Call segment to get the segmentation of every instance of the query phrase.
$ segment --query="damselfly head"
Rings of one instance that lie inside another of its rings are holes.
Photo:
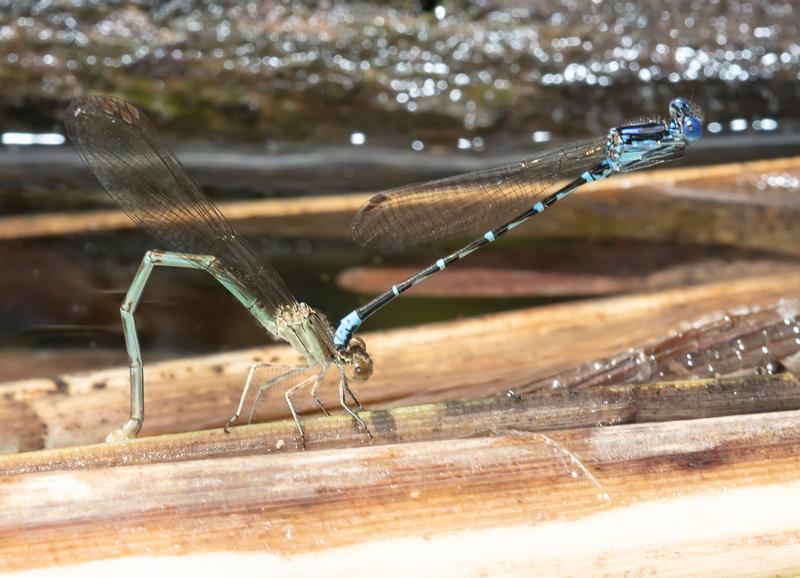
[[[688,141],[697,141],[702,135],[702,113],[699,108],[687,100],[679,97],[670,102],[669,109],[673,122],[677,123],[680,128],[682,134]]]
[[[366,344],[364,340],[359,337],[352,337],[344,353],[345,363],[345,374],[347,378],[357,382],[364,382],[372,375],[373,369],[373,363],[367,351]]]

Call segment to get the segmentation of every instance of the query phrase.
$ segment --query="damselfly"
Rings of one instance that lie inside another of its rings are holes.
[[[335,333],[335,347],[346,349],[355,330],[363,321],[407,290],[540,213],[584,184],[605,179],[616,173],[638,170],[681,157],[688,142],[699,139],[703,131],[699,111],[685,99],[676,98],[669,105],[670,119],[629,125],[611,129],[606,138],[576,143],[521,161],[477,172],[399,188],[373,196],[356,214],[352,226],[354,239],[362,244],[379,248],[397,248],[405,245],[435,240],[482,227],[494,227],[459,250],[438,260],[426,269],[392,287],[363,306],[356,309],[342,319]],[[558,180],[570,181],[557,191],[549,193]]]
[[[259,395],[266,389],[299,377],[311,369],[314,373],[287,389],[284,396],[302,438],[303,430],[291,398],[299,389],[310,387],[313,399],[326,411],[317,395],[318,387],[332,365],[338,372],[339,404],[366,432],[370,433],[363,421],[347,404],[347,394],[361,408],[349,387],[347,380],[364,381],[372,374],[372,363],[363,341],[354,339],[344,348],[335,348],[333,328],[325,316],[308,305],[297,301],[267,259],[259,255],[227,222],[220,211],[198,188],[169,149],[164,145],[143,113],[129,103],[108,96],[90,96],[73,101],[67,112],[66,125],[70,137],[85,162],[125,213],[173,252],[147,251],[121,307],[123,330],[130,362],[131,402],[130,418],[106,438],[110,442],[135,437],[141,429],[144,417],[144,392],[143,367],[134,314],[151,271],[156,266],[202,269],[208,272],[240,302],[270,334],[288,342],[305,357],[307,365],[292,367],[260,386]],[[257,369],[264,364],[257,364],[251,367],[236,411],[226,428],[240,416]]]

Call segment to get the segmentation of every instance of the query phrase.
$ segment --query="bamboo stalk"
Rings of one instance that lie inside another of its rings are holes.
[[[472,576],[501,573],[505,576],[548,575],[768,576],[800,572],[800,411],[696,420],[561,430],[543,433],[508,430],[494,436],[273,455],[258,455],[4,476],[0,487],[0,570],[46,568],[59,573],[106,575],[135,567],[138,574],[167,566],[174,571],[218,576],[223,572],[277,576],[291,575]]]

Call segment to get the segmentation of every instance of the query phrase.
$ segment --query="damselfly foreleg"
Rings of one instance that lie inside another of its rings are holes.
[[[345,396],[348,393],[353,398],[357,405],[361,408],[360,404],[355,398],[349,388],[343,368],[339,368],[339,402],[341,407],[357,422],[358,426],[366,432],[371,438],[373,437],[367,425],[360,416],[351,409],[347,404]]]

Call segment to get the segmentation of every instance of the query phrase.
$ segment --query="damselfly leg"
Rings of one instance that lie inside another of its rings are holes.
[[[231,278],[212,255],[195,255],[157,251],[147,251],[120,307],[123,332],[130,364],[131,402],[129,419],[120,427],[107,436],[106,441],[118,441],[135,438],[141,428],[144,417],[144,381],[142,357],[135,321],[135,313],[153,268],[157,266],[194,269],[207,271],[249,309],[257,301],[256,297]]]
[[[121,308],[126,345],[130,358],[131,392],[130,419],[106,439],[113,441],[135,438],[141,428],[144,418],[143,366],[134,317],[145,284],[153,267],[158,265],[206,270],[234,295],[268,333],[291,344],[309,363],[302,371],[318,369],[319,374],[312,377],[315,401],[325,410],[315,391],[330,365],[336,365],[340,372],[346,368],[351,379],[362,383],[372,374],[372,363],[363,340],[354,339],[350,345],[338,347],[333,343],[334,331],[324,314],[294,297],[262,251],[257,250],[229,224],[217,206],[209,200],[189,177],[176,157],[162,141],[144,113],[130,103],[113,97],[97,95],[78,98],[70,106],[64,119],[67,132],[82,158],[109,194],[129,217],[173,252],[150,252],[146,254]],[[262,386],[261,392],[302,374],[299,367],[297,373]],[[253,384],[255,369],[251,369],[242,399]],[[294,407],[290,407],[302,435],[302,431]],[[236,416],[240,415],[244,405],[240,402]],[[344,389],[355,400],[345,382]]]
[[[224,427],[224,431],[227,433],[230,427],[241,415],[249,393],[255,378],[257,370],[264,368],[281,368],[280,374],[260,385],[250,413],[248,423],[252,422],[254,414],[261,396],[265,392],[271,388],[291,379],[309,370],[309,366],[284,365],[280,366],[274,364],[264,363],[255,363],[250,368],[236,411],[227,422]]]
[[[369,436],[371,438],[373,437],[368,427],[361,417],[348,406],[346,400],[346,394],[349,394],[360,409],[364,409],[355,397],[349,387],[347,379],[343,368],[338,367],[339,377],[339,398],[340,406],[356,421],[360,428],[364,430]]]

